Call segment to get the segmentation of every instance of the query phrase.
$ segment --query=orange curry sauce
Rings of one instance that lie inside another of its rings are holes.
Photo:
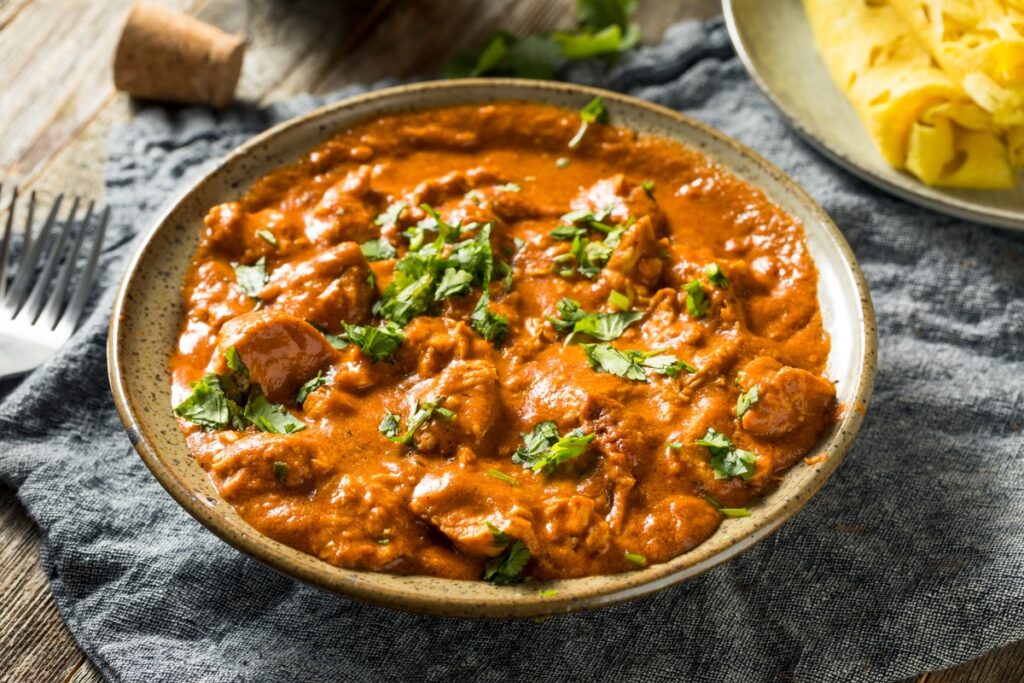
[[[834,386],[822,375],[830,346],[816,299],[817,275],[799,224],[756,190],[679,143],[593,123],[575,148],[568,145],[582,122],[573,111],[540,104],[501,103],[450,107],[379,118],[340,132],[296,163],[263,177],[241,200],[211,208],[183,292],[185,315],[173,364],[173,405],[190,397],[191,385],[209,372],[231,376],[225,355],[234,355],[252,391],[285,408],[300,429],[278,435],[242,421],[219,429],[178,420],[195,457],[227,500],[256,530],[340,567],[477,580],[517,541],[529,551],[529,563],[512,573],[541,580],[620,572],[671,559],[709,538],[725,516],[718,508],[739,508],[758,495],[809,452],[837,415]],[[375,362],[354,343],[337,350],[323,333],[344,335],[342,323],[377,326],[382,320],[372,309],[394,277],[396,260],[411,253],[406,231],[424,221],[425,245],[438,237],[424,204],[462,232],[437,244],[442,257],[490,224],[493,260],[511,267],[494,266],[488,311],[509,319],[502,343],[489,342],[470,324],[482,287],[441,299],[403,325],[398,351]],[[608,344],[618,350],[658,351],[693,366],[674,376],[640,365],[631,378],[593,368],[584,345],[602,343],[584,334],[568,335],[551,324],[562,298],[574,299],[586,313],[612,313],[624,307],[643,314]],[[512,460],[527,434],[544,421],[554,421],[557,435],[587,435],[581,453],[538,472]],[[579,222],[582,244],[607,238],[609,228],[622,228],[606,262],[588,277],[575,268],[571,240],[551,236],[573,209],[598,215],[598,228]],[[749,458],[744,476],[716,476],[711,449],[697,443],[712,427]],[[383,418],[396,414],[390,434],[404,434],[417,403],[441,406],[402,445],[380,431]],[[264,260],[267,278],[249,296],[241,290],[234,267]],[[359,245],[382,237],[398,257],[368,262]],[[737,398],[756,385],[758,398],[738,420]],[[706,297],[706,310],[688,310],[686,284]],[[319,372],[325,381],[298,405],[295,394]],[[725,278],[708,275],[716,263]]]

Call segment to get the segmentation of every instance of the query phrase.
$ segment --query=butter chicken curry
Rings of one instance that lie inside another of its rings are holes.
[[[837,416],[834,386],[822,375],[830,346],[817,303],[817,275],[798,222],[765,199],[762,193],[679,143],[608,125],[602,101],[597,98],[579,113],[547,105],[515,102],[449,107],[383,117],[342,131],[294,164],[264,176],[242,199],[211,208],[183,290],[185,315],[173,367],[173,403],[190,448],[224,498],[259,532],[341,567],[510,583],[620,572],[671,559],[708,539],[725,517],[751,514],[743,507],[810,451]]]

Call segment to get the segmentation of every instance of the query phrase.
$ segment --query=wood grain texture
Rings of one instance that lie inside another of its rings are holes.
[[[306,91],[326,92],[350,83],[437,73],[451,56],[481,43],[491,31],[501,28],[517,34],[570,25],[574,13],[573,0],[278,0],[157,0],[232,30],[244,30],[250,39],[238,95],[243,100],[262,104]],[[111,56],[130,0],[0,0],[0,180],[17,179],[46,198],[62,190],[97,198],[101,194],[107,135],[112,126],[130,119],[134,105],[111,88]],[[0,682],[49,681],[96,683],[102,679],[78,649],[61,621],[38,559],[38,532],[7,486],[0,485]],[[1024,643],[1017,643],[947,671],[917,676],[917,683],[1024,681]],[[638,18],[646,41],[655,42],[669,24],[687,17],[705,18],[718,13],[718,0],[644,0]]]

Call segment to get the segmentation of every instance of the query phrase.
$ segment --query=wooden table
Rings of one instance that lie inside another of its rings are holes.
[[[298,0],[160,0],[164,3],[222,25],[242,22],[250,41],[239,93],[245,101],[264,103],[307,91],[327,92],[351,82],[437,73],[454,53],[471,48],[491,31],[501,27],[517,34],[572,24],[574,0]],[[106,135],[112,125],[131,118],[130,99],[113,91],[110,65],[114,47],[130,0],[0,0],[0,180],[20,182],[23,190],[34,189],[46,200],[58,191],[71,191],[90,197],[101,197]],[[0,681],[97,681],[100,677],[75,644],[59,616],[38,559],[38,532],[9,489],[0,484]],[[1024,680],[1024,643],[1018,643],[946,672],[922,674],[917,682]],[[717,15],[719,0],[645,0],[638,17],[646,42],[657,41],[666,26],[683,18]]]

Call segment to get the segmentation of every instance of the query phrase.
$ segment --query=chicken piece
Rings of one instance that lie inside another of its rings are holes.
[[[657,238],[651,220],[646,216],[641,218],[624,233],[619,244],[614,250],[602,274],[602,279],[614,289],[622,291],[632,291],[633,287],[645,296],[649,296],[658,287],[665,261],[661,254],[667,245],[664,241]]]
[[[427,474],[416,486],[411,497],[410,510],[439,529],[463,553],[490,558],[501,553],[506,545],[497,542],[491,526],[522,542],[528,547],[536,547],[532,515],[528,507],[517,500],[520,490],[485,475],[467,471],[448,471],[438,474]]]
[[[229,264],[223,261],[213,260],[201,263],[189,271],[185,283],[184,292],[186,309],[190,319],[204,323],[215,331],[227,321],[252,309],[252,300],[237,287],[235,273]]]
[[[323,245],[336,245],[346,241],[364,242],[379,237],[379,229],[374,222],[375,215],[367,208],[367,200],[376,205],[378,196],[371,186],[372,166],[363,165],[347,174],[344,178],[327,190],[312,212],[306,216],[306,234],[311,243]]]
[[[834,404],[835,388],[831,382],[802,369],[786,366],[769,357],[759,357],[748,363],[738,375],[738,384],[746,392],[756,385],[758,389],[758,399],[741,418],[741,425],[747,431],[758,436],[769,439],[783,437],[808,424],[818,427],[828,421],[823,419]]]
[[[416,371],[421,377],[431,377],[438,374],[453,360],[474,358],[491,352],[492,347],[465,323],[443,318],[420,316],[412,320],[404,329],[405,340],[395,355],[397,365],[408,372]]]
[[[270,491],[305,493],[327,476],[330,470],[329,460],[322,455],[318,440],[304,434],[282,435],[261,432],[249,435],[227,446],[213,458],[210,470],[219,492],[228,502],[237,503]]]
[[[287,262],[274,269],[268,282],[259,294],[268,307],[302,318],[333,332],[340,330],[340,322],[364,323],[370,319],[374,292],[368,281],[370,269],[358,245],[353,242],[346,242],[305,259]]]
[[[720,524],[721,515],[710,502],[694,496],[674,495],[662,499],[647,507],[644,514],[631,517],[618,544],[625,549],[643,554],[649,562],[664,562],[696,546],[708,538]]]
[[[576,495],[566,498],[556,498],[546,503],[543,509],[544,517],[544,527],[545,536],[549,539],[560,539],[570,537],[577,537],[584,534],[593,522],[595,503],[592,499],[583,496]]]
[[[656,234],[661,234],[665,226],[663,217],[655,201],[640,185],[629,182],[622,173],[600,180],[582,192],[571,204],[573,210],[587,210],[596,213],[611,210],[606,222],[617,224],[625,224],[630,217],[638,221],[645,216],[649,218]]]
[[[486,360],[453,361],[436,377],[422,384],[420,389],[413,392],[420,403],[443,400],[443,406],[455,414],[453,420],[433,419],[417,432],[414,437],[417,449],[422,452],[434,452],[444,455],[450,455],[462,445],[476,452],[483,451],[488,444],[491,429],[501,416],[503,408],[499,401],[499,381],[495,366]]]
[[[292,401],[299,387],[327,366],[337,357],[337,353],[321,333],[308,323],[298,318],[272,310],[262,310],[241,315],[224,324],[219,336],[213,371],[226,373],[225,351],[232,346],[246,367],[251,381],[259,385],[269,400],[276,402]]]

